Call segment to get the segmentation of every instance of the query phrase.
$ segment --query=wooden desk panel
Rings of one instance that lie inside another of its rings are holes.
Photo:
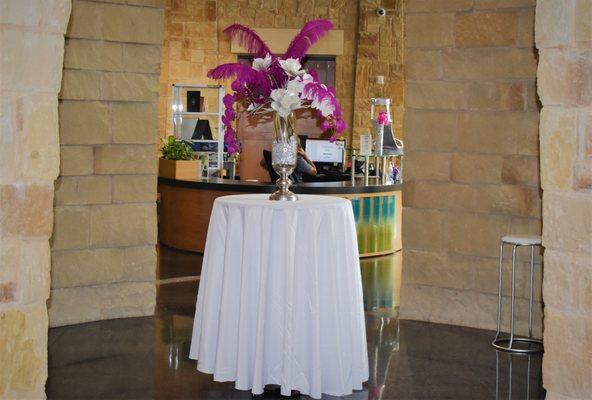
[[[163,244],[178,249],[204,253],[209,220],[214,201],[218,197],[240,193],[224,191],[199,190],[159,184],[158,189],[160,194],[159,223],[159,241]]]

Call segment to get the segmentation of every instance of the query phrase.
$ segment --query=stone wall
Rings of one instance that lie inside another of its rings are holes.
[[[161,135],[172,134],[170,108],[173,83],[196,83],[200,84],[215,83],[206,76],[208,70],[223,62],[236,62],[237,56],[231,52],[230,42],[222,31],[229,25],[237,23],[256,28],[286,28],[299,29],[309,20],[323,18],[331,20],[336,29],[344,30],[344,54],[336,57],[336,90],[343,109],[345,119],[356,134],[369,130],[369,97],[383,94],[394,99],[397,106],[401,105],[403,89],[401,77],[402,41],[403,28],[400,0],[208,0],[165,0],[165,36],[163,46],[159,109],[159,128]],[[354,93],[360,97],[362,113],[358,113],[354,124]],[[379,20],[374,12],[379,5],[387,8],[389,16]],[[386,81],[383,88],[372,85],[375,75],[385,75]],[[362,37],[359,48],[357,37]],[[398,107],[396,116],[402,114]],[[364,53],[359,57],[358,51]]]
[[[404,257],[401,317],[491,329],[496,327],[499,239],[506,234],[541,234],[541,203],[539,183],[538,112],[535,83],[537,61],[534,47],[534,0],[408,0],[406,4],[405,111],[404,125],[406,142],[403,230]],[[517,305],[520,327],[527,318],[528,269],[522,261],[517,280],[517,292],[520,299]],[[540,301],[540,259],[537,259],[536,298]],[[537,302],[535,319],[540,334],[541,308]]]
[[[55,186],[55,221],[52,250],[51,300],[49,304],[50,326],[56,326],[110,318],[152,315],[155,303],[156,237],[156,178],[157,166],[156,143],[157,104],[163,22],[162,0],[92,1],[74,0],[72,7],[72,16],[66,36],[63,79],[59,108],[61,156],[60,176]]]
[[[360,134],[374,132],[370,120],[370,98],[375,97],[392,98],[392,108],[393,126],[396,137],[403,138],[403,99],[404,91],[403,68],[404,0],[374,0],[372,1],[360,1],[358,29],[358,40],[356,52],[355,87],[355,93],[354,98],[355,108],[353,124],[353,137],[355,147],[359,146],[358,141]],[[376,11],[378,7],[384,8],[387,16],[381,17],[377,16]],[[385,84],[377,84],[376,76],[384,76]]]
[[[538,72],[538,91],[543,106],[540,126],[541,176],[543,192],[543,243],[545,250],[544,290],[545,314],[543,373],[543,384],[547,391],[547,399],[587,399],[592,395],[592,273],[592,0],[538,0],[536,11],[536,41],[540,57]]]
[[[0,308],[0,398],[44,398],[44,386],[47,376],[47,332],[48,322],[46,301],[49,296],[50,252],[48,240],[52,233],[54,181],[58,175],[59,164],[58,117],[57,95],[61,82],[65,32],[71,7],[70,0],[43,0],[31,1],[7,0],[0,2],[0,46],[2,54],[0,64]]]

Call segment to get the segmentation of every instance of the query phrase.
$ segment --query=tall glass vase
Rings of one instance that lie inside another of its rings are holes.
[[[384,125],[378,123],[376,132],[375,151],[375,155],[380,156],[382,156],[383,152],[384,134]]]
[[[297,138],[294,133],[295,123],[295,118],[292,112],[286,117],[281,117],[278,113],[274,113],[273,117],[274,127],[274,135],[272,143],[272,163],[273,169],[278,173],[279,178],[276,182],[277,190],[269,196],[269,200],[288,201],[297,201],[297,196],[289,189],[292,183],[289,177],[296,167],[297,161]]]

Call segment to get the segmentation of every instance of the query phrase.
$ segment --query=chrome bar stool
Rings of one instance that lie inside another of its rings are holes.
[[[533,338],[532,333],[533,304],[534,288],[534,262],[535,248],[541,246],[542,243],[541,236],[515,235],[503,236],[500,243],[499,268],[498,305],[497,334],[492,343],[493,347],[499,350],[517,353],[537,353],[543,351],[543,344],[541,340]],[[530,287],[528,337],[523,337],[515,336],[514,331],[514,320],[516,296],[515,297],[516,267],[516,252],[517,248],[522,246],[531,247],[530,274]],[[506,244],[512,246],[511,293],[511,304],[510,337],[503,337],[501,334],[502,316],[503,278],[503,251]],[[518,342],[528,344],[526,348],[519,348],[514,345]]]

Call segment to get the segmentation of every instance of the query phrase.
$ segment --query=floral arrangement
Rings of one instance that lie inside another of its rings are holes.
[[[378,124],[383,126],[388,124],[389,122],[389,118],[388,114],[384,109],[377,114],[376,121]]]
[[[240,148],[233,125],[237,115],[235,109],[235,104],[241,104],[250,115],[265,114],[275,111],[282,118],[286,118],[295,110],[308,108],[316,110],[316,114],[322,121],[320,126],[323,132],[331,132],[330,140],[334,141],[347,128],[342,116],[340,105],[336,98],[335,89],[319,82],[317,74],[313,69],[307,71],[302,68],[301,61],[310,47],[329,31],[333,26],[329,20],[316,20],[306,23],[298,34],[294,37],[284,55],[280,57],[273,54],[263,40],[252,30],[242,25],[236,24],[227,27],[224,31],[232,39],[236,40],[255,57],[251,66],[239,63],[231,63],[223,64],[209,71],[208,77],[216,80],[234,78],[231,87],[234,93],[225,95],[223,101],[226,110],[221,120],[225,127],[224,141],[227,151],[232,154],[238,152]]]

